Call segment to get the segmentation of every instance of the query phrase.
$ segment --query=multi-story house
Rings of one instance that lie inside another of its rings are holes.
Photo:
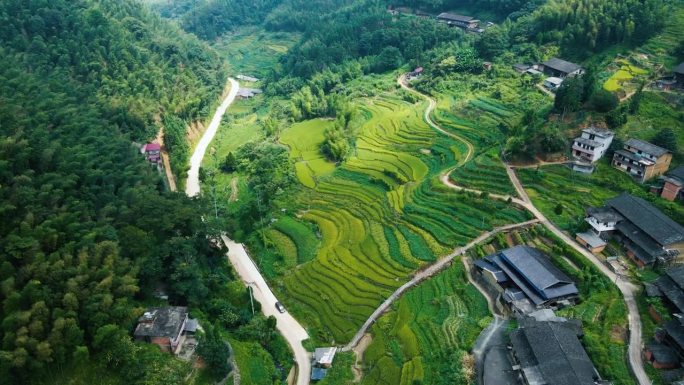
[[[605,153],[611,144],[615,134],[610,130],[594,127],[593,126],[588,128],[583,129],[581,136],[574,139],[572,147],[572,153],[575,158],[588,162],[593,163],[599,160]]]
[[[650,143],[636,139],[629,139],[625,144],[623,149],[615,152],[612,162],[612,166],[629,174],[641,183],[645,182],[655,177],[663,174],[668,170],[672,157],[672,153],[668,150]]]

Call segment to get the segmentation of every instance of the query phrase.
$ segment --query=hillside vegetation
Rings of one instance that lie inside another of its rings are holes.
[[[162,304],[151,296],[157,283],[166,283],[171,304],[188,305],[209,332],[211,325],[235,331],[237,338],[270,347],[267,356],[276,357],[283,370],[289,369],[286,347],[273,331],[275,326],[245,310],[249,299],[244,287],[230,288],[232,278],[221,248],[211,248],[206,238],[217,235],[218,224],[201,222],[206,203],[200,199],[190,200],[182,194],[166,192],[161,176],[141,156],[131,140],[146,140],[156,135],[159,121],[175,121],[177,132],[166,131],[178,166],[184,166],[185,132],[187,121],[204,118],[220,95],[225,80],[222,62],[205,44],[167,24],[132,1],[0,1],[0,215],[0,341],[0,384],[47,383],[165,384],[185,382],[193,368],[150,345],[134,343],[130,335],[137,319],[147,305]],[[216,349],[201,351],[209,365],[209,377],[222,377],[226,372],[225,347],[218,333],[208,333],[205,342]],[[275,379],[282,375],[273,369],[269,374]]]

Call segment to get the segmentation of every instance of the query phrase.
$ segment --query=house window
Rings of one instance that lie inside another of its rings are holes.
[[[617,162],[618,167],[619,166],[622,166],[622,163],[621,162]]]

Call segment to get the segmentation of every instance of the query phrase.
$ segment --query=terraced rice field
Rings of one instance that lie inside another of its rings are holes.
[[[614,92],[624,88],[626,84],[633,80],[636,76],[642,76],[648,73],[648,71],[629,64],[628,62],[622,62],[619,70],[617,71],[604,83],[603,88],[609,91]]]
[[[274,284],[290,311],[306,323],[312,337],[318,342],[346,343],[370,314],[389,294],[409,278],[415,270],[494,226],[527,220],[528,214],[504,203],[456,193],[442,186],[436,177],[441,171],[458,162],[465,152],[465,144],[437,133],[426,125],[421,118],[425,106],[409,104],[393,94],[385,94],[372,99],[360,101],[358,106],[366,120],[358,128],[355,152],[329,175],[317,179],[313,186],[301,177],[305,189],[281,204],[297,210],[297,215],[279,217],[272,228],[282,221],[315,225],[316,236],[321,239],[314,259],[299,266]],[[296,232],[288,233],[280,228],[279,233],[290,237],[292,242],[284,242],[283,251],[292,261],[296,247],[298,261],[307,260],[299,256],[299,244],[312,244],[310,234],[305,242]],[[284,135],[284,141],[301,146],[315,134],[299,125],[300,133],[291,137]],[[308,128],[320,132],[321,120]],[[304,154],[308,151],[294,149]]]
[[[448,383],[467,383],[459,369],[463,355],[469,350],[483,327],[491,320],[486,301],[473,286],[468,284],[463,265],[457,262],[451,267],[434,278],[407,293],[396,305],[393,311],[382,317],[372,328],[373,341],[364,354],[364,365],[367,371],[362,384],[377,385],[414,384],[418,381],[423,384]]]
[[[315,187],[319,178],[328,175],[334,171],[335,167],[334,163],[327,161],[320,151],[320,146],[325,140],[324,134],[326,129],[332,126],[332,121],[317,119],[294,124],[285,130],[280,137],[280,142],[286,145],[290,148],[290,156],[295,162],[295,172],[300,183],[307,187],[311,188]]]
[[[463,187],[504,195],[515,195],[515,190],[511,184],[506,172],[505,166],[500,159],[498,153],[498,148],[493,148],[488,151],[477,156],[462,167],[456,169],[451,173],[450,178],[452,182]]]

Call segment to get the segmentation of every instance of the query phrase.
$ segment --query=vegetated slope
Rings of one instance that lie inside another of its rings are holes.
[[[181,383],[191,369],[189,364],[172,359],[154,346],[133,343],[129,333],[143,309],[138,299],[146,297],[157,280],[165,280],[173,303],[186,303],[216,318],[217,308],[238,326],[249,321],[252,314],[240,314],[235,308],[249,301],[244,290],[232,296],[234,303],[219,303],[229,280],[222,251],[208,247],[207,237],[213,228],[201,222],[202,201],[165,192],[160,175],[144,161],[130,139],[145,139],[154,133],[153,114],[162,113],[177,120],[198,118],[217,96],[222,88],[221,65],[204,46],[151,16],[132,1],[59,1],[0,2],[0,227],[0,340],[0,384],[45,383],[108,383],[146,384]]]
[[[207,115],[218,94],[225,84],[225,75],[222,62],[217,55],[198,40],[187,35],[155,16],[133,1],[91,1],[66,1],[21,3],[9,2],[0,3],[0,35],[5,49],[23,53],[18,59],[29,71],[42,74],[50,71],[80,83],[88,84],[102,101],[101,105],[107,119],[121,127],[122,132],[134,140],[144,140],[155,137],[158,128],[157,121],[162,121],[167,125],[166,142],[177,175],[183,168],[188,154],[184,128],[187,123]]]
[[[322,167],[298,168],[297,175],[302,183],[314,187],[297,194],[294,208],[300,208],[298,217],[316,224],[322,240],[315,260],[304,264],[282,279],[282,289],[286,293],[291,310],[303,319],[314,332],[313,337],[320,341],[346,342],[380,302],[422,265],[435,259],[457,245],[462,245],[482,232],[497,225],[522,221],[528,218],[527,214],[504,203],[453,192],[441,186],[434,176],[449,165],[454,164],[465,154],[465,144],[437,134],[421,120],[423,105],[406,103],[391,93],[357,102],[363,118],[356,139],[356,151],[330,175],[320,174]],[[305,244],[297,238],[298,232],[290,232],[294,245]]]

